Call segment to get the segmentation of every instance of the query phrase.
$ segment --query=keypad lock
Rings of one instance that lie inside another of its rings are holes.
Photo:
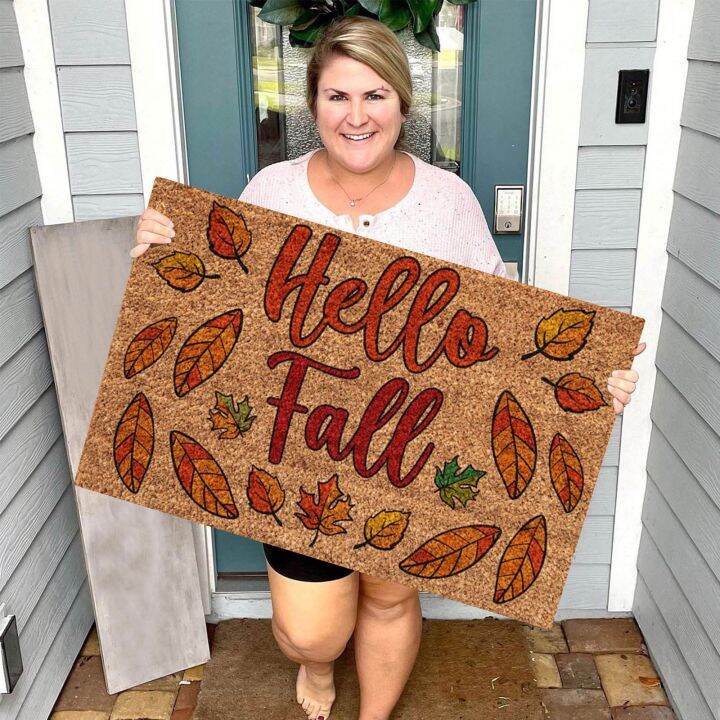
[[[522,232],[522,219],[524,211],[524,185],[495,185],[494,222],[494,234],[517,234]]]

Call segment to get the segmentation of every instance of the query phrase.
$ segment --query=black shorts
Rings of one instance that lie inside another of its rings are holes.
[[[263,543],[264,554],[269,564],[275,571],[284,576],[292,579],[311,582],[334,580],[350,575],[353,570],[312,557],[300,554],[286,549]]]

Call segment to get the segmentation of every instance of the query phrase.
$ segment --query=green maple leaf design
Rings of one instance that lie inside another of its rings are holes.
[[[234,402],[232,395],[225,395],[216,390],[216,400],[218,405],[225,406],[232,417],[240,433],[242,434],[250,429],[256,416],[251,414],[252,408],[247,394],[241,402]]]
[[[480,490],[476,490],[478,481],[487,472],[473,468],[470,464],[460,472],[457,455],[450,461],[445,463],[442,471],[436,465],[436,472],[434,482],[440,493],[441,499],[453,509],[456,509],[455,499],[465,507],[470,500],[474,500]]]

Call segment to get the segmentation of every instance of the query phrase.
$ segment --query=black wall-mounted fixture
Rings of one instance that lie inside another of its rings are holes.
[[[616,105],[615,123],[644,123],[645,119],[649,82],[649,69],[639,70],[620,70],[618,74],[618,85]]]
[[[15,615],[5,616],[5,604],[0,604],[0,695],[12,693],[23,672],[23,666],[16,619]]]

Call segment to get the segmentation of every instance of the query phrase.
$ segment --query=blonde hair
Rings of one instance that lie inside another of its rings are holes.
[[[400,111],[405,117],[409,115],[412,102],[412,83],[408,59],[405,51],[394,32],[378,20],[364,16],[347,16],[336,19],[329,24],[314,46],[307,66],[306,81],[306,101],[311,114],[316,117],[315,108],[317,99],[319,77],[326,62],[334,55],[341,55],[349,57],[368,66],[388,83],[398,94],[400,101]],[[402,125],[396,145],[404,139],[404,125]]]

